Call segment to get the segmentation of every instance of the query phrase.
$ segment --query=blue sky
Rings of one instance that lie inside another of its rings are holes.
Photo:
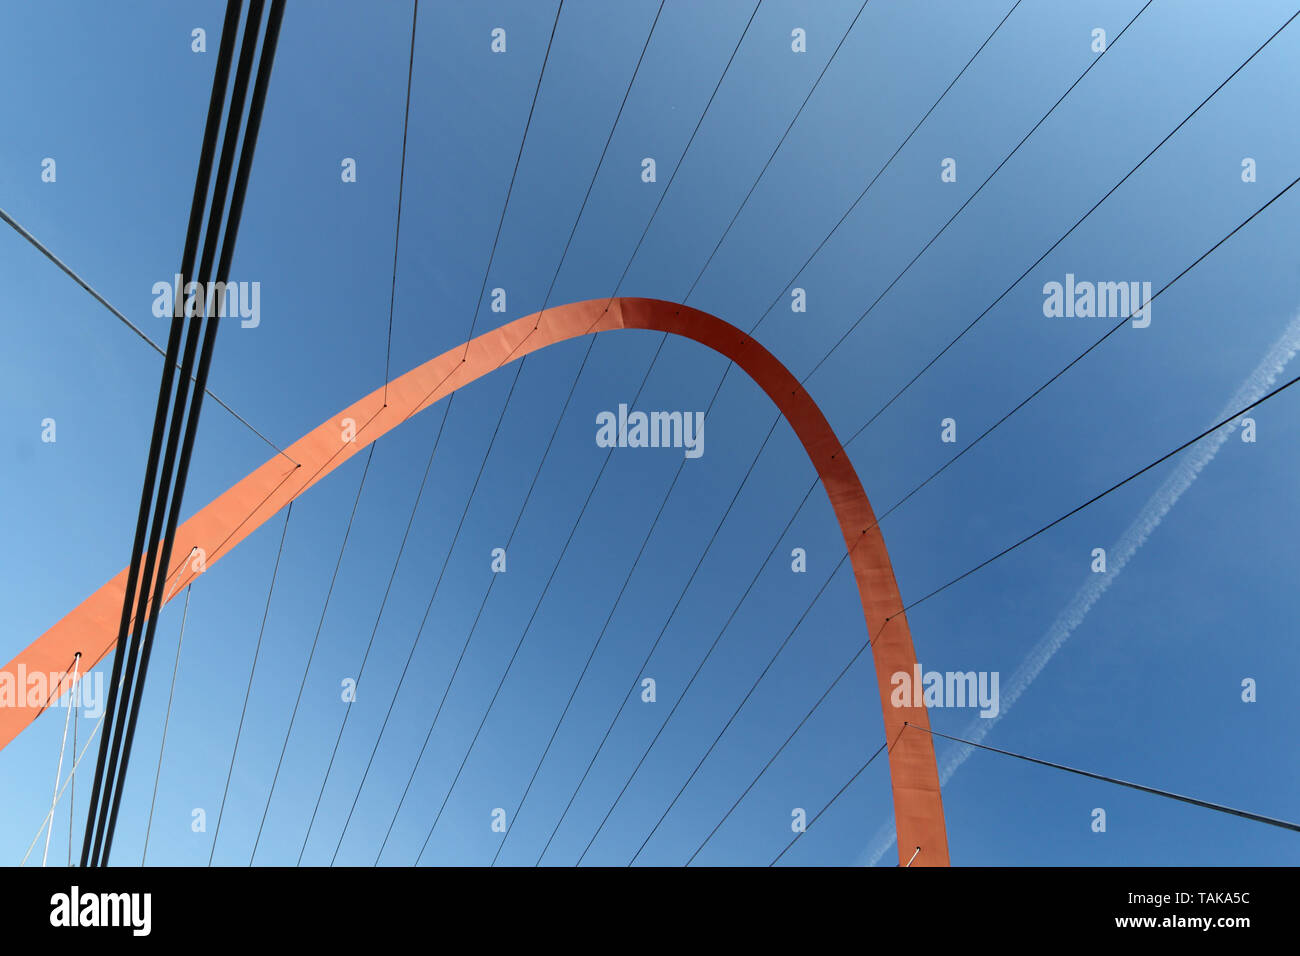
[[[705,455],[687,463],[522,811],[518,802],[681,460],[675,449],[615,449],[420,862],[487,865],[504,837],[489,826],[498,806],[511,826],[499,863],[534,864],[633,679],[654,677],[658,701],[630,700],[543,860],[575,863],[814,476],[789,427],[778,426],[644,671],[639,669],[776,416],[765,395],[733,371],[707,417]],[[688,301],[747,330],[756,335],[803,378],[1093,60],[1092,29],[1114,38],[1144,5],[1138,0],[1024,1],[796,282],[795,273],[1010,7],[1013,0],[871,0]],[[1295,640],[1297,398],[1289,391],[1256,411],[1257,442],[1228,439],[985,742],[1261,813],[1294,819]],[[486,286],[508,290],[504,316],[477,301],[556,9],[520,2],[420,5],[391,351],[394,376],[505,321],[541,309],[658,3],[565,2]],[[222,325],[209,386],[282,447],[383,382],[411,7],[291,6],[284,24],[231,278],[261,282],[261,325]],[[914,600],[1208,427],[1288,329],[1300,305],[1295,239],[1300,190],[1289,193],[1155,301],[1150,328],[1122,330],[882,523],[904,599]],[[5,9],[0,204],[160,343],[168,330],[150,311],[153,282],[170,280],[179,258],[224,5],[141,3],[121,12],[82,2]],[[1046,319],[1041,286],[1065,277],[1165,284],[1297,175],[1299,24],[1277,38],[848,449],[880,514],[1106,331],[1105,319]],[[850,436],[1294,12],[1288,3],[1155,2],[805,384],[843,440]],[[619,294],[683,300],[861,3],[764,0],[689,150],[682,153],[754,6],[747,2],[666,3],[548,304]],[[8,660],[127,564],[161,359],[8,229],[0,240],[6,469],[0,474],[8,616],[0,655]],[[302,862],[328,864],[514,376],[513,367],[473,384],[377,443],[255,862],[297,860],[344,711],[338,684],[359,668],[437,430],[446,424]],[[275,518],[193,586],[153,821],[147,825],[183,601],[163,611],[112,862],[137,864],[149,825],[149,863],[207,863],[283,520]],[[1284,831],[978,752],[943,789],[954,864],[1295,864],[1300,845]],[[413,863],[607,453],[594,443],[596,413],[632,401],[661,337],[641,332],[598,336],[380,862]],[[575,340],[526,360],[337,860],[372,864],[492,574],[590,340]],[[843,554],[843,542],[821,490],[810,497],[583,862],[626,864]],[[1171,461],[908,614],[924,668],[1013,674],[1089,577],[1092,548],[1111,548],[1178,465]],[[295,503],[213,862],[247,864],[365,461],[360,455]],[[841,569],[636,862],[684,863],[866,638],[852,577]],[[764,865],[789,842],[792,808],[815,815],[883,740],[879,700],[865,655],[695,860]],[[64,713],[50,712],[0,754],[0,861],[18,863],[49,808]],[[892,808],[884,759],[873,764],[782,860],[802,864],[866,863]],[[206,404],[185,500],[189,516],[273,453],[215,403]],[[697,344],[672,340],[652,366],[636,408],[704,410],[726,365]],[[935,729],[962,736],[974,712],[934,710]],[[67,798],[59,804],[51,861],[67,856]],[[79,774],[75,833],[80,837],[93,752]],[[808,312],[792,313],[785,290],[806,288]],[[620,287],[619,279],[659,199],[664,199]],[[192,28],[208,29],[208,54],[190,52]],[[808,573],[790,572],[791,548],[807,549]],[[958,444],[939,441],[945,417],[957,419]],[[340,182],[342,158],[357,159],[357,183]],[[507,53],[489,51],[492,28],[507,30]],[[943,158],[957,159],[957,182],[940,182]],[[790,51],[793,28],[807,30],[807,53]],[[645,156],[656,158],[658,182],[640,181]],[[1257,182],[1241,181],[1242,158],[1257,160]],[[40,441],[45,417],[57,420],[57,442]],[[1241,702],[1246,677],[1258,681],[1258,702]],[[41,182],[43,158],[56,159],[57,181]]]

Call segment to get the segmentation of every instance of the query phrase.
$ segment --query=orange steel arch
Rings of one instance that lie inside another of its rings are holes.
[[[925,706],[892,706],[892,674],[914,674],[917,662],[900,595],[882,535],[855,469],[822,413],[795,377],[759,343],[718,317],[678,304],[641,297],[579,302],[527,316],[470,340],[401,376],[342,411],[245,477],[178,528],[175,552],[188,555],[170,573],[164,602],[198,577],[192,548],[202,548],[208,567],[293,500],[376,439],[459,388],[513,360],[558,342],[600,331],[654,330],[686,337],[711,348],[739,366],[767,393],[796,433],[821,478],[847,546],[872,647],[887,740],[900,862],[934,866],[950,862],[932,737],[927,733],[902,733],[906,722],[929,728]],[[22,688],[23,674],[65,675],[76,652],[81,652],[80,671],[85,674],[115,645],[127,574],[124,569],[18,655],[0,674]],[[0,749],[40,714],[42,706],[0,707]],[[355,434],[348,440],[347,418]]]

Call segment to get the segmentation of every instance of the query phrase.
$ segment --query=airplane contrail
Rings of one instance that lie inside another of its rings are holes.
[[[1066,642],[1139,549],[1238,427],[1238,422],[1230,422],[1190,448],[1169,477],[1150,498],[1116,544],[1107,551],[1107,572],[1093,573],[1012,675],[997,718],[974,718],[962,736],[979,744],[1005,715]],[[1300,313],[1296,315],[1213,421],[1219,421],[1269,392],[1287,364],[1300,352]],[[892,818],[880,828],[859,861],[859,865],[875,865],[896,842]],[[975,748],[963,744],[949,746],[940,767],[940,786],[944,787]]]

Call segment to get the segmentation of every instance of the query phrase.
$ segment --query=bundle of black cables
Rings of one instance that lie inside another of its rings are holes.
[[[190,288],[187,277],[197,282],[203,309],[183,307],[178,294],[166,351],[121,616],[81,856],[81,866],[106,866],[111,848],[176,531],[217,330],[213,291],[227,282],[285,5],[284,0],[272,0],[260,47],[265,0],[250,0],[228,104],[226,95],[243,1],[228,0],[207,116],[180,271],[183,289]],[[214,153],[224,113],[225,127],[215,181],[208,200]],[[194,270],[205,207],[208,211],[201,258]],[[222,244],[214,281],[212,268],[219,238]],[[176,375],[183,325],[185,334],[183,357]],[[248,98],[249,80],[254,74],[252,97]],[[193,392],[189,388],[197,355]]]

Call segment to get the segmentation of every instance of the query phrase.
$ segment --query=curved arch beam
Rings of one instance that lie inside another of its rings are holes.
[[[625,298],[579,302],[527,316],[470,340],[395,379],[384,389],[378,389],[313,430],[286,450],[294,462],[276,455],[179,526],[175,552],[187,554],[169,574],[165,601],[199,576],[189,557],[199,547],[210,566],[289,503],[373,441],[461,387],[514,360],[552,344],[599,331],[654,330],[690,338],[722,354],[746,372],[775,403],[800,440],[822,480],[848,549],[869,635],[875,635],[872,650],[887,739],[900,862],[906,864],[919,846],[914,865],[948,865],[948,848],[932,737],[927,733],[903,733],[905,722],[930,727],[925,707],[891,706],[891,674],[915,672],[915,653],[885,543],[856,471],[822,413],[795,377],[760,344],[735,327],[707,313],[658,299]],[[65,673],[75,653],[82,652],[81,673],[89,671],[115,644],[127,574],[125,569],[19,654],[0,674],[13,687],[23,688],[22,675]],[[44,706],[0,706],[0,749],[40,714]],[[348,441],[346,419],[353,420],[355,435]]]

